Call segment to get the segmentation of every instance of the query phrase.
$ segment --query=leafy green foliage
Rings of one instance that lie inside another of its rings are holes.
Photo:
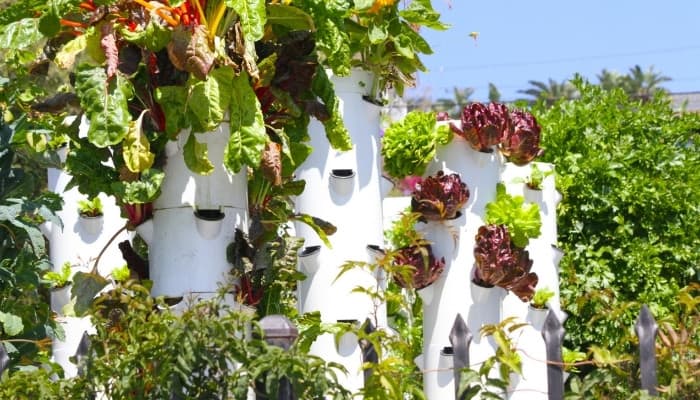
[[[247,75],[243,74],[233,79],[233,91],[230,109],[230,125],[231,135],[224,156],[224,165],[232,172],[239,172],[243,165],[256,166],[260,163],[262,151],[268,139],[266,134],[262,112],[260,108],[260,104],[248,82]]]
[[[533,297],[531,301],[531,305],[536,308],[543,309],[547,307],[548,301],[556,294],[546,286],[542,288],[538,288],[535,292]]]
[[[259,338],[264,335],[253,325],[253,338],[245,338],[243,333],[252,330],[250,316],[232,311],[219,300],[198,302],[176,318],[162,301],[150,297],[148,289],[133,282],[129,281],[100,294],[91,311],[97,332],[92,338],[87,357],[83,362],[87,373],[71,383],[71,392],[77,396],[100,391],[110,398],[162,399],[171,397],[237,399],[246,398],[249,388],[255,388],[260,394],[276,398],[282,376],[290,381],[297,398],[315,398],[350,399],[349,394],[339,385],[335,376],[338,366],[301,352],[295,344],[288,352],[269,345]],[[245,365],[247,368],[232,368],[231,365]]]
[[[131,119],[128,109],[128,101],[132,95],[131,84],[119,75],[109,81],[103,67],[79,66],[76,72],[76,91],[81,100],[81,106],[85,111],[90,122],[88,132],[88,139],[99,148],[120,143],[126,136]]]
[[[444,125],[437,126],[436,114],[431,112],[412,111],[405,116],[403,120],[394,122],[387,128],[382,139],[382,147],[381,151],[384,161],[384,168],[392,177],[401,178],[411,175],[423,175],[428,164],[434,158],[438,144],[447,144],[451,140],[452,135],[448,127]]]
[[[97,196],[91,199],[82,199],[78,201],[78,210],[80,214],[86,216],[95,217],[103,214],[103,208],[101,200],[99,196]]]
[[[498,183],[497,186],[496,199],[486,205],[486,213],[485,220],[487,224],[500,225],[506,225],[513,244],[521,248],[525,248],[531,238],[535,238],[540,235],[541,223],[539,208],[537,204],[533,203],[525,204],[524,196],[513,196],[506,193],[505,185]]]
[[[551,108],[534,111],[542,126],[543,146],[546,150],[543,160],[557,165],[557,187],[563,198],[558,210],[559,244],[565,254],[560,264],[562,306],[571,315],[567,321],[567,337],[573,348],[595,343],[611,348],[622,346],[636,315],[626,304],[632,300],[647,304],[658,319],[675,311],[671,305],[678,288],[698,279],[700,256],[697,245],[700,234],[700,212],[696,199],[700,197],[700,154],[697,137],[700,126],[698,114],[675,114],[666,98],[658,96],[647,102],[631,99],[620,90],[607,91],[578,79],[574,82],[581,94],[579,99],[557,103]]]
[[[65,262],[61,267],[60,271],[49,271],[44,274],[43,278],[51,284],[52,288],[61,288],[66,286],[70,282],[71,274],[71,266],[70,262]]]

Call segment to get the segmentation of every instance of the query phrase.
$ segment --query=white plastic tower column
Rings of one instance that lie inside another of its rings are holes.
[[[226,259],[226,247],[233,241],[236,227],[247,231],[247,182],[245,168],[235,175],[227,172],[223,166],[223,156],[229,137],[229,123],[223,123],[212,132],[196,134],[197,141],[208,145],[208,156],[215,169],[210,175],[204,176],[190,171],[184,162],[183,148],[190,134],[181,132],[176,141],[169,142],[166,149],[167,161],[164,168],[165,176],[159,197],[154,203],[153,219],[141,225],[136,231],[152,230],[152,237],[148,238],[150,278],[153,282],[152,294],[156,296],[177,297],[216,292],[222,283],[229,282],[231,266]],[[194,210],[220,210],[225,216],[212,231],[206,231],[198,225]]]
[[[550,174],[544,178],[541,191],[528,188],[524,182],[530,176],[532,164],[536,164],[540,171],[547,172],[555,170],[553,164],[535,162],[522,166],[506,163],[502,173],[502,181],[511,195],[522,195],[527,202],[539,205],[542,224],[540,237],[530,240],[527,249],[533,262],[532,272],[538,273],[538,288],[548,288],[556,294],[548,303],[549,307],[561,314],[559,291],[559,263],[562,253],[557,247],[556,209],[561,197],[555,187],[554,175]],[[547,399],[547,384],[546,364],[542,362],[546,357],[546,351],[541,332],[543,319],[542,312],[534,310],[510,293],[504,301],[504,317],[515,316],[531,324],[513,337],[517,348],[525,351],[520,351],[523,375],[513,380],[509,389],[509,400]]]
[[[47,172],[49,190],[61,195],[64,201],[63,209],[57,213],[63,224],[63,229],[52,223],[45,224],[42,229],[49,241],[49,255],[53,270],[59,272],[66,261],[72,265],[72,274],[79,271],[90,272],[97,257],[112,236],[127,223],[121,216],[114,199],[103,194],[99,196],[103,206],[103,215],[102,222],[96,230],[85,223],[78,213],[78,202],[88,198],[77,191],[77,187],[66,191],[66,186],[71,179],[70,175],[60,169],[49,168]],[[68,359],[74,355],[84,331],[93,329],[88,316],[80,318],[63,315],[62,308],[70,295],[69,288],[52,292],[53,311],[58,314],[57,320],[65,330],[65,340],[53,340],[52,347],[53,360],[63,367],[66,378],[77,375],[77,367]],[[115,268],[126,264],[116,244],[129,239],[127,232],[123,230],[112,242],[100,259],[98,270],[101,275],[106,276]],[[65,161],[67,149],[62,152],[62,161]],[[87,127],[81,126],[81,131],[86,131]]]
[[[323,126],[315,120],[308,126],[313,153],[297,170],[297,178],[307,181],[305,191],[295,199],[296,210],[329,221],[337,227],[337,232],[329,238],[333,248],[326,248],[313,230],[301,223],[294,224],[297,235],[304,238],[306,248],[321,246],[313,252],[314,262],[303,257],[299,267],[308,277],[299,284],[299,312],[320,311],[323,322],[351,321],[363,322],[368,318],[380,326],[386,326],[386,313],[384,304],[375,304],[367,295],[351,292],[355,287],[376,288],[379,283],[375,275],[359,269],[351,270],[336,280],[342,264],[349,260],[371,262],[374,256],[367,246],[381,246],[383,242],[381,176],[379,166],[379,119],[380,107],[363,99],[373,84],[371,74],[355,70],[349,78],[332,77],[343,119],[352,139],[353,149],[344,153],[330,148]],[[312,345],[311,352],[328,360],[342,363],[349,371],[348,376],[341,380],[344,386],[354,392],[363,386],[361,351],[356,341],[345,340],[338,350],[331,335],[323,335]]]
[[[435,159],[428,167],[425,176],[434,175],[441,169],[447,174],[458,173],[469,189],[470,196],[459,218],[444,223],[425,226],[426,238],[432,241],[440,237],[440,243],[433,243],[435,258],[445,257],[445,270],[439,279],[430,286],[419,293],[424,301],[424,350],[421,367],[424,371],[424,390],[429,400],[454,398],[454,378],[439,372],[442,358],[440,350],[450,346],[449,335],[457,314],[461,314],[474,337],[470,347],[470,361],[473,365],[481,362],[494,353],[493,346],[487,341],[480,341],[479,330],[483,324],[498,322],[496,311],[500,306],[497,301],[492,307],[474,306],[475,301],[471,294],[471,281],[474,265],[473,249],[477,230],[483,224],[486,204],[494,199],[502,161],[498,152],[487,153],[475,151],[461,136],[453,135],[452,141],[446,145],[438,147]]]

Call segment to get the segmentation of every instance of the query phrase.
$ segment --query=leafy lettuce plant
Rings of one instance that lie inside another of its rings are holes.
[[[509,112],[506,106],[500,103],[490,103],[487,105],[480,103],[472,103],[464,107],[461,118],[461,127],[457,127],[454,123],[450,124],[451,129],[457,134],[465,138],[471,146],[477,151],[489,153],[493,151],[493,147],[501,143],[506,133],[510,128],[510,121]]]
[[[497,225],[491,224],[480,227],[475,238],[474,254],[476,265],[473,280],[475,284],[486,287],[498,286],[511,291],[524,302],[530,301],[533,297],[538,280],[536,273],[530,272],[533,262],[529,257],[529,252],[515,245],[512,240],[507,227],[501,224]]]
[[[402,248],[397,251],[394,257],[394,265],[399,266],[410,267],[410,269],[397,272],[393,275],[395,283],[401,287],[406,288],[422,289],[428,286],[438,279],[444,270],[445,262],[444,257],[437,259],[432,252],[432,247],[428,244],[420,246],[411,246]]]
[[[529,239],[539,237],[541,229],[541,220],[539,206],[535,203],[531,203],[525,204],[524,196],[513,196],[507,193],[505,187],[502,183],[498,183],[497,188],[496,199],[486,205],[485,223],[495,225],[505,225],[514,244],[519,247],[523,248],[527,246]]]
[[[381,153],[383,157],[385,171],[391,176],[399,179],[412,175],[423,175],[428,164],[435,155],[437,146],[447,144],[451,139],[451,134],[447,126],[437,124],[436,116],[433,112],[412,111],[407,114],[403,120],[394,122],[387,128],[382,139],[382,146]]]
[[[420,213],[425,220],[440,220],[453,219],[457,217],[460,209],[465,205],[469,198],[470,194],[466,184],[462,181],[459,175],[455,173],[447,175],[441,170],[434,176],[430,176],[423,180],[417,185],[411,200],[412,211]]]
[[[528,112],[520,110],[515,110],[510,113],[510,117],[512,129],[506,131],[502,141],[499,144],[499,150],[509,161],[517,165],[524,165],[543,154],[543,150],[540,147],[540,128],[534,116]]]

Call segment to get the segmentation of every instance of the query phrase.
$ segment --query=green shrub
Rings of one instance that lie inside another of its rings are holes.
[[[560,102],[548,109],[534,111],[543,127],[544,161],[556,164],[558,190],[564,195],[558,211],[559,243],[565,254],[561,262],[561,296],[564,309],[571,315],[566,325],[568,341],[576,348],[593,342],[605,347],[626,346],[636,314],[636,308],[628,306],[630,301],[647,304],[657,319],[673,312],[672,300],[680,288],[697,279],[700,266],[698,245],[700,238],[700,151],[698,140],[700,117],[696,114],[678,114],[673,111],[667,98],[660,95],[647,102],[629,99],[621,90],[605,91],[578,78],[574,82],[581,94],[579,99]]]

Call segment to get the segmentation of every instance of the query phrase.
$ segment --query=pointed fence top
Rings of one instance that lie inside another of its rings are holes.
[[[0,374],[2,374],[9,365],[10,359],[5,347],[3,343],[0,342]]]
[[[462,314],[457,314],[449,336],[450,341],[454,348],[455,343],[459,340],[465,338],[468,343],[472,340],[472,335],[461,315]]]
[[[639,316],[636,321],[635,326],[635,331],[638,337],[642,338],[640,337],[647,335],[656,335],[657,329],[658,331],[658,326],[652,314],[646,304],[642,306]]]
[[[555,337],[563,338],[564,333],[563,322],[554,310],[550,309],[545,319],[542,330],[542,334],[545,338],[550,337],[557,336]]]

